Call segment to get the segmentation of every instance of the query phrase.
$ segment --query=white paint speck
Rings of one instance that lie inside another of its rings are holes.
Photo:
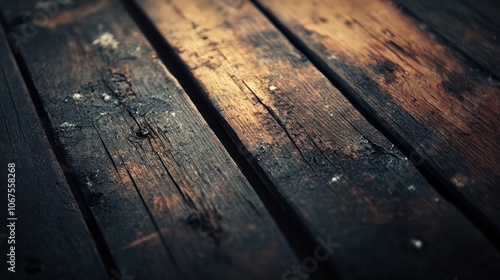
[[[110,95],[106,93],[102,93],[102,98],[103,96],[104,101],[108,101],[111,100],[111,95]]]
[[[83,96],[81,94],[77,93],[76,93],[72,96],[73,100],[77,101],[80,100],[84,99],[83,98]]]
[[[77,125],[71,123],[65,122],[60,125],[60,126],[62,129],[63,130],[68,130],[73,128]]]
[[[92,42],[93,45],[97,45],[102,47],[115,49],[117,48],[119,43],[110,32],[105,32],[97,39]]]
[[[278,88],[277,87],[273,85],[271,85],[270,87],[269,85],[269,90],[274,91]]]
[[[76,125],[71,123],[65,122],[59,126],[62,127],[73,127]]]
[[[436,202],[439,202],[440,200],[440,199],[436,197],[437,198],[434,198],[435,203]]]
[[[341,177],[341,175],[337,175],[337,176],[332,177],[330,182],[333,183],[338,182],[338,181]]]
[[[170,114],[174,117],[177,115],[175,114],[177,113],[173,112]]]
[[[411,240],[410,240],[413,247],[418,250],[419,248],[420,250],[423,246],[423,242],[421,240],[412,238]]]
[[[327,58],[330,60],[336,60],[337,58],[337,56],[333,55],[331,55]]]
[[[411,185],[409,187],[408,185],[408,190],[411,191],[415,191],[416,190],[415,186]]]

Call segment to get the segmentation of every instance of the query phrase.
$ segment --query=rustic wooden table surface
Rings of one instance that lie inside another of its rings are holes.
[[[500,2],[484,0],[392,0],[251,0],[0,0],[0,159],[1,279],[468,279],[500,279]]]

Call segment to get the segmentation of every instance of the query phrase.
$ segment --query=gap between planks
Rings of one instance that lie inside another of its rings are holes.
[[[500,252],[500,229],[493,220],[489,217],[467,198],[467,196],[460,192],[445,178],[441,175],[440,168],[433,161],[425,160],[425,164],[418,164],[422,158],[419,154],[415,154],[415,147],[407,141],[400,135],[392,133],[390,126],[374,109],[373,111],[363,98],[358,98],[356,95],[337,73],[329,67],[327,63],[286,25],[279,20],[270,10],[265,7],[257,0],[249,1],[254,4],[282,33],[288,40],[293,45],[303,53],[330,81],[369,122],[400,150],[408,157],[413,157],[414,161],[414,165],[434,188],[441,195],[449,201],[458,209],[476,226],[482,231]],[[467,57],[469,57],[466,53],[459,49],[451,46]],[[485,69],[483,66],[472,60],[479,67]],[[453,45],[450,41],[443,38],[449,45]]]
[[[208,189],[216,190],[221,197],[217,197],[220,199],[215,199],[216,203],[227,204],[237,204],[232,206],[233,209],[225,209],[223,210],[226,215],[226,220],[230,221],[231,224],[240,225],[240,227],[230,228],[233,234],[231,239],[231,243],[226,242],[222,242],[222,246],[220,243],[220,240],[215,237],[213,243],[216,243],[217,249],[219,249],[212,253],[222,252],[224,257],[230,256],[234,267],[243,268],[237,271],[236,272],[234,268],[231,270],[232,267],[227,265],[224,261],[218,258],[209,258],[202,260],[193,257],[186,259],[187,257],[184,252],[196,254],[205,253],[209,252],[202,249],[206,248],[207,251],[212,245],[212,241],[206,239],[211,239],[198,236],[198,231],[204,231],[203,225],[201,228],[196,226],[196,222],[192,222],[195,224],[190,224],[189,217],[192,217],[192,213],[188,214],[194,210],[186,209],[180,209],[182,213],[173,213],[176,214],[180,214],[170,217],[167,215],[162,215],[158,212],[163,210],[162,209],[156,210],[155,213],[156,216],[155,219],[160,219],[157,217],[165,217],[163,221],[162,231],[160,234],[167,236],[167,234],[171,235],[177,233],[175,232],[171,234],[169,233],[177,229],[180,235],[181,233],[183,238],[187,239],[196,237],[197,242],[193,242],[193,240],[189,240],[189,244],[193,244],[193,247],[186,244],[185,248],[179,248],[178,243],[182,245],[184,240],[180,238],[182,240],[178,240],[174,238],[170,238],[169,242],[173,243],[178,246],[175,252],[179,253],[179,250],[183,250],[182,256],[180,253],[180,259],[184,258],[184,261],[189,261],[182,263],[183,268],[190,267],[200,264],[201,261],[205,261],[205,265],[197,267],[199,269],[186,269],[184,273],[191,274],[200,274],[204,271],[208,270],[212,273],[222,273],[222,271],[230,271],[226,273],[238,273],[241,277],[246,278],[251,277],[255,272],[255,275],[265,275],[268,273],[272,273],[281,274],[283,268],[289,264],[291,265],[295,262],[295,258],[291,251],[289,251],[289,247],[287,243],[282,238],[280,231],[275,229],[274,223],[272,219],[268,216],[267,212],[255,195],[250,187],[247,187],[246,182],[244,177],[239,174],[239,169],[235,168],[233,170],[233,163],[230,157],[227,156],[225,148],[220,145],[216,138],[212,136],[213,134],[208,127],[203,126],[191,127],[191,129],[187,128],[186,131],[181,130],[177,130],[175,126],[168,122],[164,122],[165,127],[161,127],[162,131],[157,126],[149,127],[155,135],[154,139],[152,138],[133,141],[129,141],[125,140],[125,144],[128,144],[129,149],[131,145],[135,147],[136,144],[142,150],[143,146],[148,149],[152,148],[153,154],[155,153],[163,166],[165,170],[166,169],[165,165],[172,164],[170,156],[170,153],[176,153],[179,151],[167,151],[168,147],[164,146],[164,147],[150,147],[149,144],[156,143],[162,139],[165,139],[165,134],[167,129],[176,129],[176,131],[172,131],[172,133],[169,133],[169,138],[173,137],[167,141],[178,141],[173,143],[178,144],[179,138],[186,139],[191,139],[189,134],[195,131],[199,134],[205,132],[209,136],[209,140],[214,139],[214,144],[209,141],[205,138],[204,141],[210,143],[206,143],[210,147],[212,147],[202,151],[200,150],[191,154],[196,154],[196,160],[193,161],[197,164],[200,164],[206,168],[210,169],[220,166],[218,161],[224,162],[228,164],[223,164],[221,169],[228,169],[222,171],[218,169],[218,173],[222,173],[227,171],[229,173],[233,172],[231,178],[225,178],[228,179],[233,179],[231,180],[225,180],[226,183],[222,184],[208,184],[208,186],[204,186]],[[162,64],[155,58],[143,55],[140,59],[138,57],[133,65],[140,66],[145,66],[140,63],[146,64],[147,67],[145,68],[152,72],[154,72],[156,76],[152,78],[149,82],[155,82],[154,85],[158,86],[157,82],[160,84],[160,88],[149,88],[146,90],[141,90],[135,93],[139,97],[144,99],[151,98],[151,95],[156,94],[159,96],[163,96],[166,92],[172,91],[172,97],[175,102],[171,105],[174,109],[184,109],[186,110],[181,110],[183,113],[181,117],[174,120],[171,122],[181,122],[186,120],[185,114],[194,118],[195,124],[204,124],[203,119],[199,116],[198,111],[192,109],[193,107],[188,98],[185,97],[185,95],[181,89],[177,87],[177,83],[172,79],[170,75],[167,71],[163,72]],[[56,90],[63,91],[65,92],[58,92],[61,94],[53,93],[49,93],[47,89],[52,89],[49,83],[48,87],[46,81],[51,81],[51,77],[44,77],[47,75],[46,71],[37,71],[41,65],[36,63],[33,63],[28,65],[30,71],[33,75],[37,77],[36,81],[36,85],[42,89],[38,91],[42,93],[41,97],[45,105],[47,112],[50,112],[49,116],[53,126],[58,127],[57,122],[61,123],[62,122],[67,120],[72,117],[74,112],[72,113],[67,111],[63,112],[58,112],[58,105],[61,107],[68,106],[76,106],[72,104],[77,103],[80,106],[86,106],[90,105],[82,102],[79,103],[78,101],[74,99],[66,104],[62,100],[66,94],[63,93],[69,92],[68,87],[70,89],[74,87],[75,82],[78,84],[78,80],[74,80],[83,78],[76,75],[72,75],[67,77],[63,76],[62,78],[66,78],[64,82],[70,83],[70,85],[64,84],[57,88]],[[128,36],[123,36],[123,31],[122,26],[128,26],[127,33],[130,29],[134,29],[133,25],[127,14],[123,12],[121,8],[115,6],[120,6],[120,4],[112,1],[108,1],[108,3],[118,4],[111,8],[108,6],[109,9],[105,9],[100,12],[103,20],[103,25],[110,25],[115,28],[109,28],[112,32],[120,35],[115,35],[124,47],[131,47],[136,44],[139,44],[144,52],[150,52],[151,50],[148,42],[144,38],[140,32],[134,31],[132,35]],[[116,170],[117,163],[114,160],[118,161],[119,167],[118,169],[125,170],[122,174],[125,178],[125,180],[131,180],[135,181],[133,176],[139,177],[140,182],[133,182],[136,191],[139,191],[137,185],[142,185],[141,192],[146,192],[148,188],[155,188],[147,183],[155,176],[147,176],[152,174],[148,173],[144,175],[145,172],[142,172],[142,170],[133,170],[129,171],[127,168],[127,164],[128,163],[124,162],[123,156],[127,156],[126,151],[122,153],[116,149],[117,144],[113,143],[111,138],[113,135],[118,136],[114,133],[102,133],[102,131],[108,131],[113,129],[109,128],[104,122],[100,127],[101,131],[100,136],[102,136],[101,141],[106,141],[106,147],[103,148],[107,150],[109,147],[108,155],[107,159],[103,153],[104,160],[97,162],[91,161],[100,166],[104,166],[106,170],[100,170],[106,172],[108,166],[101,162],[108,162],[109,160],[113,161]],[[96,73],[102,75],[96,84],[91,86],[98,88],[100,94],[101,90],[106,91],[103,87],[102,82],[109,86],[108,83],[112,83],[113,78],[107,78],[107,75],[110,75],[107,70],[109,66],[113,66],[117,68],[126,68],[127,65],[123,65],[122,59],[125,54],[126,50],[121,49],[117,49],[118,55],[109,57],[107,57],[113,59],[112,63],[109,62],[102,59],[102,55],[106,57],[108,49],[103,50],[98,47],[89,47],[86,51],[92,52],[97,59],[90,60],[99,66],[101,66],[96,69],[92,66],[91,70],[89,65],[82,65],[81,68],[75,68],[81,72],[86,73],[92,73],[96,70],[99,72],[105,72],[103,73]],[[116,255],[125,254],[127,258],[126,260],[120,259],[124,262],[127,262],[131,258],[141,263],[141,258],[145,259],[143,255],[133,254],[137,251],[129,251],[132,247],[136,248],[131,244],[139,244],[135,241],[143,240],[150,240],[146,238],[136,239],[129,239],[132,240],[136,240],[123,247],[118,247],[117,249],[116,243],[124,243],[119,240],[114,241],[114,234],[110,238],[109,231],[109,227],[113,228],[122,229],[129,228],[136,224],[131,221],[132,219],[126,222],[124,227],[120,224],[115,226],[112,221],[108,220],[109,224],[102,224],[106,217],[106,216],[97,221],[101,224],[101,229],[104,226],[108,227],[106,237],[108,242],[113,241],[110,246],[115,245],[113,248],[113,253],[115,258],[119,258]],[[162,188],[161,192],[165,192],[169,194],[172,193],[173,199],[166,202],[176,203],[182,199],[176,199],[182,197],[187,204],[193,204],[191,198],[184,196],[183,192],[190,192],[192,191],[189,185],[185,184],[193,183],[193,185],[199,185],[196,183],[188,181],[184,181],[184,176],[189,176],[190,174],[194,174],[194,172],[186,172],[191,171],[191,166],[186,166],[185,167],[186,163],[181,170],[180,167],[175,166],[169,166],[170,171],[174,171],[177,180],[181,181],[183,190],[177,188],[178,194],[173,185],[168,185],[173,188]],[[65,23],[55,29],[49,30],[43,30],[45,37],[44,35],[46,41],[43,41],[43,37],[39,38],[35,41],[36,45],[43,45],[44,43],[48,44],[50,43],[47,39],[53,38],[54,33],[72,37],[77,34],[73,34],[74,30],[85,23],[90,23],[91,19],[79,19],[72,23]],[[117,103],[119,108],[114,107],[112,104],[108,103],[105,108],[110,110],[110,106],[116,110],[122,112],[124,108],[127,109],[123,117],[127,119],[130,114],[131,120],[130,118],[127,124],[131,127],[142,126],[142,116],[136,115],[140,113],[129,111],[127,108],[130,105],[134,105],[134,102],[130,101],[123,100]],[[75,56],[69,56],[71,54],[66,51],[48,51],[44,54],[48,55],[58,53],[63,57],[68,56],[63,61],[69,61],[73,63],[64,65],[62,62],[61,65],[68,67],[70,71],[65,72],[71,72],[72,67],[75,67],[75,63],[74,59],[80,57],[79,55],[84,49],[77,49],[70,53]],[[262,258],[258,258],[251,261],[242,261],[242,259],[251,254],[254,247],[256,248],[263,247],[269,249],[269,246],[263,246],[264,245],[270,245],[271,241],[273,243],[272,247],[275,249],[269,252],[263,251],[259,251],[259,256],[262,256]],[[196,195],[194,203],[200,203],[200,211],[205,209],[204,205],[208,203],[208,207],[213,202],[213,198],[218,198],[212,196],[211,192],[207,195],[204,191],[199,199]],[[79,168],[75,168],[75,173],[79,173],[77,179],[81,188],[87,183],[81,179],[85,180],[85,170],[80,170],[84,168],[88,169],[92,167],[87,162],[84,164],[80,164]],[[85,43],[85,45],[91,45],[92,40],[89,41],[89,39],[97,35],[92,27],[87,34],[79,34],[82,35],[88,35],[86,36],[77,36],[77,41],[82,39],[81,43]],[[144,271],[144,268],[140,267],[136,269],[143,270],[142,272],[154,278],[158,278],[164,276],[160,272],[148,270],[149,271]],[[92,210],[94,214],[98,213],[105,209],[106,205],[99,203],[94,203]],[[79,150],[69,149],[77,146],[67,145],[65,146],[67,154],[69,150],[69,152],[76,153],[77,157],[83,155],[78,153]],[[54,45],[54,49],[66,49],[66,44],[60,41]],[[24,48],[21,51],[24,59],[28,59],[32,57],[32,52],[26,52]],[[59,133],[55,133],[58,138],[59,142],[62,137],[65,141],[64,136],[66,132],[62,129],[59,129]],[[169,160],[168,164],[165,164],[158,154],[158,150],[154,149],[159,148],[160,152],[168,154],[164,156],[165,160]],[[168,248],[160,248],[159,246],[155,246],[155,251],[151,251],[153,256],[156,251],[160,256],[163,251],[160,249],[170,249]],[[100,157],[99,153],[94,152],[97,149],[93,149],[92,154],[88,156],[94,159]],[[174,212],[176,211],[175,207],[166,207],[170,205],[163,205],[159,203],[160,208],[164,207]],[[119,26],[115,26],[114,23],[109,21],[110,18],[115,21],[118,19],[123,24]],[[241,203],[234,203],[235,196],[240,194],[238,191],[241,191],[242,196],[238,196],[237,199],[242,199]],[[162,272],[165,272],[165,269],[168,269],[168,265],[164,261],[161,268],[158,266]],[[208,152],[215,151],[212,162],[211,157],[204,153],[208,151]],[[159,162],[155,161],[154,169],[161,169]],[[139,80],[139,84],[141,84],[140,81],[144,78],[140,75],[135,75],[136,80]],[[99,139],[92,134],[92,141],[89,142],[95,141],[98,145]],[[73,121],[82,122],[81,125],[89,125],[89,123],[85,123],[86,119],[83,122],[77,118]],[[123,136],[121,133],[128,130],[126,127],[128,125],[124,125],[125,129],[121,128],[120,134],[119,136]],[[172,82],[168,85],[172,88],[165,88],[165,80]],[[83,91],[87,94],[91,95],[89,91],[91,89],[81,89],[78,91]],[[244,215],[237,215],[243,213],[237,211],[241,209],[249,212]],[[56,64],[62,57],[53,56],[55,62]],[[178,159],[176,160],[180,160],[183,165],[185,160],[180,154]],[[49,71],[56,73],[61,73],[61,70],[57,71],[59,69],[53,69]],[[99,190],[99,187],[94,187],[89,191],[95,192]],[[102,101],[99,97],[94,101],[102,105]],[[195,245],[196,246],[204,247],[199,250],[185,250],[188,249],[196,249]],[[206,263],[212,263],[219,264],[218,266],[212,267]],[[191,126],[193,124],[186,121],[183,125]],[[95,131],[96,123],[92,123],[90,125],[95,125],[90,129]],[[148,157],[148,153],[143,153],[140,157]],[[87,203],[90,203],[92,196],[87,197]],[[154,194],[159,195],[160,199],[164,197],[159,193],[155,192]],[[124,208],[130,209],[132,202]],[[51,100],[58,104],[57,105],[51,105]],[[137,155],[134,152],[130,151],[133,157]],[[60,117],[58,121],[57,119],[58,115],[66,118],[62,119]],[[220,190],[220,185],[224,186],[224,190]],[[245,188],[241,190],[236,188],[241,186]],[[120,188],[119,193],[124,192],[123,188]],[[250,269],[256,266],[262,269]],[[133,36],[135,40],[132,45],[131,41]],[[53,99],[50,99],[50,94],[54,94]],[[195,137],[196,141],[200,141],[199,137]],[[158,113],[162,113],[164,111],[160,110],[161,111],[156,110]],[[234,189],[227,185],[231,182],[230,185],[234,187]],[[156,202],[155,200],[153,207],[156,208]],[[165,182],[162,178],[162,183],[167,183],[165,178]],[[120,172],[117,171],[119,177],[121,178]],[[204,234],[209,235],[211,232],[205,233],[201,232]],[[112,111],[108,114],[113,114],[116,112]],[[77,149],[85,149],[85,147],[80,147]],[[106,187],[114,187],[111,185],[106,185]],[[183,170],[187,167],[190,168],[189,170]],[[115,98],[119,97],[119,95],[116,96],[112,93]],[[99,185],[105,185],[101,181]],[[170,224],[170,219],[176,219],[171,222]],[[151,71],[151,69],[159,70],[157,71]],[[83,79],[85,81],[87,77],[84,76]],[[105,79],[110,82],[101,81]],[[189,212],[185,215],[183,214],[189,210]],[[144,231],[144,228],[140,228],[141,231]],[[232,257],[237,253],[236,258]],[[150,160],[151,162],[157,158],[155,158]],[[118,86],[115,84],[110,87]],[[137,118],[141,119],[138,123]],[[68,33],[68,28],[70,32],[69,36]],[[131,197],[128,202],[132,201]],[[82,136],[79,132],[78,136]],[[215,150],[213,146],[217,146]],[[110,172],[114,172],[112,170],[112,166]],[[173,184],[177,186],[175,181]],[[120,185],[116,187],[124,187]],[[145,193],[148,195],[153,193]],[[185,205],[190,207],[193,205]],[[115,216],[113,220],[117,220]],[[265,253],[265,257],[261,255]],[[148,253],[147,257],[151,257]],[[106,189],[101,191],[106,192]],[[225,205],[221,205],[221,206],[228,207]],[[137,237],[134,234],[133,238]],[[130,237],[126,236],[127,240]],[[121,266],[121,263],[116,262]],[[90,109],[87,107],[83,109]],[[82,141],[81,138],[77,140]],[[206,218],[213,218],[210,216]],[[144,245],[146,242],[140,244]],[[149,264],[146,265],[147,269]],[[91,65],[95,65],[92,62]],[[54,76],[60,76],[59,74]],[[92,93],[94,90],[92,87]],[[165,97],[168,97],[168,93]],[[154,108],[156,109],[162,109],[160,108]],[[163,109],[169,109],[168,107]],[[154,140],[160,138],[160,140]],[[75,161],[74,157],[72,161]],[[162,186],[165,184],[159,184]],[[198,201],[202,199],[204,201]],[[120,206],[120,204],[114,206]],[[167,209],[163,209],[164,212]],[[200,217],[204,219],[204,216]],[[253,224],[254,221],[257,224]],[[177,273],[176,271],[171,273]],[[96,22],[91,22],[96,24]],[[86,110],[82,110],[81,114],[82,112]],[[159,115],[154,116],[159,117]],[[156,131],[161,131],[159,133]],[[69,141],[74,141],[70,139]],[[155,172],[153,170],[151,173]],[[147,205],[145,206],[149,209]],[[188,218],[186,216],[189,214]],[[257,215],[254,217],[255,213]],[[121,221],[116,221],[117,223]],[[179,235],[176,237],[181,237]],[[245,240],[248,242],[243,242]],[[71,46],[78,45],[76,44]],[[227,253],[227,256],[224,255]],[[118,81],[118,85],[120,85]],[[69,99],[71,100],[71,96]],[[73,139],[74,137],[70,137]],[[143,200],[143,204],[145,204]],[[221,246],[220,248],[217,246]],[[88,186],[91,187],[92,185]],[[227,247],[230,246],[231,248]]]
[[[167,41],[170,40],[170,36],[172,33],[179,32],[179,30],[175,30],[175,27],[171,27],[171,25],[178,24],[182,26],[182,23],[179,22],[186,22],[189,23],[187,16],[186,18],[182,18],[183,17],[181,9],[178,8],[176,5],[171,6],[172,10],[170,12],[172,12],[175,15],[175,17],[179,17],[180,16],[181,18],[178,18],[176,20],[171,20],[170,25],[165,22],[168,22],[168,20],[163,17],[164,13],[166,13],[168,10],[166,9],[162,15],[160,12],[158,12],[158,7],[149,5],[146,3],[152,4],[151,0],[150,2],[142,1],[141,2],[146,2],[145,4],[141,4],[142,7],[147,7],[150,8],[150,10],[148,9],[151,14],[154,14],[157,25],[158,23],[162,23],[161,29],[163,33],[163,36],[169,37],[167,39],[163,39]],[[193,54],[193,57],[198,53],[196,53],[196,50],[194,51],[191,48],[189,51],[183,48],[185,46],[187,47],[191,42],[189,41],[189,39],[181,40],[180,39],[175,40],[176,36],[174,35],[171,36],[174,37],[173,42],[170,43],[176,46],[175,47],[180,48],[176,49],[176,53],[175,54],[182,57],[184,59],[189,62],[190,54]],[[189,65],[194,72],[196,70],[200,68],[203,68],[203,66],[198,64],[198,62],[193,62],[191,61],[191,64]],[[192,9],[187,12],[188,14],[194,15],[194,12],[199,12],[196,10],[197,8],[193,8],[196,7],[196,4],[190,6],[190,5],[186,4],[187,6]],[[189,16],[189,18],[191,18],[192,21],[192,28],[195,29],[200,25],[195,23],[197,21],[193,17]],[[210,36],[204,36],[200,35],[200,38],[194,38],[196,34],[193,34],[193,37],[195,41],[203,39],[204,40],[210,38]],[[252,17],[246,16],[245,19],[247,20],[251,18],[259,18],[260,21],[260,16],[257,15],[257,13],[253,14]],[[182,30],[186,30],[187,33],[191,32],[191,29],[188,30],[188,26],[183,26]],[[214,76],[208,76],[208,79],[217,80],[217,75]],[[213,68],[208,65],[207,67],[213,70],[213,69],[217,69],[217,64],[215,63],[215,66],[213,65]],[[204,25],[202,23],[201,28],[203,28],[208,26],[212,26],[210,24]],[[212,97],[212,94],[215,95],[217,94],[217,91],[210,93],[210,97]],[[372,143],[372,148],[375,146],[374,149],[376,149],[378,147]],[[229,119],[221,120],[224,121],[231,122],[231,120]],[[268,112],[270,115],[273,115],[272,109],[270,112]],[[476,231],[476,229],[474,227],[470,227],[471,229],[474,228],[473,231]],[[489,242],[486,242],[485,244],[488,244],[488,246],[491,246]],[[163,3],[163,5],[167,5],[171,3]],[[269,87],[269,90],[273,91],[273,89],[271,87]],[[230,134],[233,134],[234,131],[229,131]],[[269,36],[269,37],[280,37],[276,35],[275,36]],[[229,38],[230,39],[240,39],[240,38]],[[223,90],[221,88],[218,88],[219,91]],[[262,106],[266,107],[265,104],[261,104]],[[274,120],[279,123],[280,120]],[[223,73],[217,73],[219,75],[223,74]],[[242,91],[244,91],[245,89],[241,88]],[[217,53],[217,55],[220,55],[221,53]],[[206,90],[206,88],[203,89],[204,92]],[[481,236],[481,238],[484,238],[479,234],[478,236]],[[493,248],[489,248],[490,250],[493,250]],[[200,86],[198,83],[195,85]],[[285,128],[282,127],[284,130],[287,130]],[[231,25],[230,23],[226,27]],[[234,11],[239,9],[236,9],[232,11]],[[177,12],[179,15],[175,14]],[[169,31],[174,31],[174,32],[169,32]],[[180,3],[177,3],[180,6]],[[250,89],[247,90],[253,91]],[[254,95],[257,95],[252,92]],[[360,131],[357,131],[362,134]],[[307,161],[305,158],[304,161]],[[456,210],[453,210],[458,213]],[[206,42],[210,42],[210,40]],[[206,87],[206,83],[204,84]],[[258,100],[258,96],[256,96]],[[241,135],[237,135],[241,137]],[[292,140],[293,143],[293,139],[289,139]],[[454,208],[454,207],[450,207],[450,208]],[[457,216],[461,216],[461,215],[457,215]],[[238,8],[241,8],[240,6]],[[210,10],[212,7],[210,7]],[[200,78],[197,76],[197,78]],[[226,111],[223,112],[226,113]],[[368,141],[371,141],[368,139]],[[300,150],[298,151],[300,153]],[[246,8],[248,8],[248,6]],[[182,36],[180,36],[182,38]],[[236,90],[236,88],[234,88]]]
[[[224,118],[205,95],[184,61],[177,55],[176,51],[163,37],[151,21],[134,1],[120,0],[137,25],[152,45],[161,60],[167,68],[178,81],[207,123],[216,135],[252,186],[282,232],[300,260],[310,257],[311,253],[319,245],[314,234],[308,228],[298,217],[294,209],[283,203],[282,196],[261,166],[255,163],[256,159],[246,148],[236,135],[231,132],[231,128]],[[330,265],[320,262],[318,271],[314,275],[314,279],[327,279],[336,275],[335,269]]]

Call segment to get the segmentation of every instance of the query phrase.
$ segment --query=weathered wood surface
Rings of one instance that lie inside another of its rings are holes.
[[[270,0],[259,2],[288,28],[324,70],[330,78],[337,81],[371,116],[382,124],[408,150],[413,162],[424,167],[453,192],[463,195],[494,223],[500,227],[500,190],[498,186],[500,179],[500,158],[498,154],[500,143],[500,83],[496,78],[475,68],[470,61],[437,40],[430,34],[420,29],[415,20],[403,14],[395,7],[384,1],[353,1],[341,0],[333,2],[325,1],[289,1]]]
[[[163,1],[142,0],[137,3],[185,63],[207,98],[211,101],[236,143],[242,143],[249,153],[248,159],[263,178],[268,178],[278,198],[291,214],[297,216],[318,238],[330,235],[331,240],[341,245],[329,259],[334,265],[339,279],[365,278],[408,279],[487,277],[497,273],[498,254],[493,247],[452,205],[442,200],[405,157],[393,145],[371,126],[331,83],[299,52],[289,44],[282,34],[248,1]]]
[[[500,2],[488,0],[461,0],[457,1],[447,0],[442,1],[424,0],[415,1],[407,0],[398,0],[394,2],[401,5],[413,16],[415,16],[424,22],[434,31],[448,39],[453,45],[467,54],[474,60],[486,68],[499,78],[500,76]]]
[[[0,164],[0,176],[1,187],[0,198],[1,211],[0,248],[1,254],[0,279],[27,279],[33,277],[37,279],[105,279],[107,274],[95,244],[88,230],[78,206],[52,151],[21,75],[17,67],[2,29],[0,28]],[[15,180],[15,193],[7,191],[9,163],[15,163],[15,177],[9,176]],[[9,272],[7,261],[11,246],[15,246],[15,273]],[[15,199],[15,221],[8,221],[8,204],[8,200]],[[15,239],[10,239],[10,230],[6,227],[10,222],[15,222]]]
[[[137,279],[278,279],[296,260],[288,244],[248,182],[184,92],[158,59],[149,44],[117,1],[80,2],[64,6],[40,28],[35,36],[18,47],[42,100],[59,144],[66,154],[73,171],[118,266]],[[18,1],[2,1],[8,22],[13,22],[22,10],[14,9]],[[35,1],[24,1],[21,5],[35,9]],[[20,33],[26,25],[17,25],[12,32]]]

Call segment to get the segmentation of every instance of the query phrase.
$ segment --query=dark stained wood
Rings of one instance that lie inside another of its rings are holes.
[[[394,2],[403,5],[410,13],[423,21],[433,30],[452,42],[453,45],[466,53],[473,59],[485,67],[495,75],[500,78],[500,2],[488,0],[462,0],[458,1],[446,0],[442,1],[422,0],[417,1],[405,0],[398,0]]]
[[[279,279],[282,273],[297,261],[283,236],[249,184],[177,82],[158,59],[149,44],[117,1],[93,1],[65,6],[32,38],[19,48],[42,100],[60,146],[63,150],[91,209],[118,266],[137,279]],[[11,11],[7,18],[10,23],[17,16],[14,7],[17,1],[4,1],[2,9]],[[13,32],[21,32],[23,25],[13,28]],[[64,15],[74,15],[70,20]]]
[[[500,190],[498,186],[500,179],[500,159],[498,155],[500,134],[500,85],[496,78],[475,68],[470,61],[437,40],[431,34],[421,30],[416,21],[385,1],[307,1],[287,1],[271,0],[262,1],[262,5],[290,29],[305,47],[326,69],[327,74],[344,86],[347,92],[397,139],[411,150],[410,155],[415,164],[421,164],[451,190],[464,196],[490,219],[496,226],[500,226]]]
[[[0,279],[27,279],[33,277],[40,279],[105,279],[107,274],[94,242],[83,219],[78,206],[51,149],[21,75],[16,65],[3,32],[0,28],[0,179],[1,188],[0,197],[1,213],[0,246],[1,256]],[[15,198],[15,245],[8,237],[10,233],[6,225],[13,221],[7,221],[7,216],[8,199]],[[15,193],[8,197],[7,187],[8,181],[8,163],[15,163]],[[14,244],[15,248],[15,273],[7,271],[7,255]]]
[[[442,199],[414,168],[408,159],[366,121],[349,103],[344,97],[304,56],[289,44],[282,34],[250,3],[245,1],[164,1],[142,0],[137,3],[184,61],[199,85],[225,122],[229,133],[249,151],[248,161],[274,184],[281,203],[297,216],[317,236],[325,239],[328,235],[332,241],[342,244],[327,261],[333,263],[340,279],[435,279],[490,276],[498,273],[495,265],[500,258],[491,244],[451,205]]]

